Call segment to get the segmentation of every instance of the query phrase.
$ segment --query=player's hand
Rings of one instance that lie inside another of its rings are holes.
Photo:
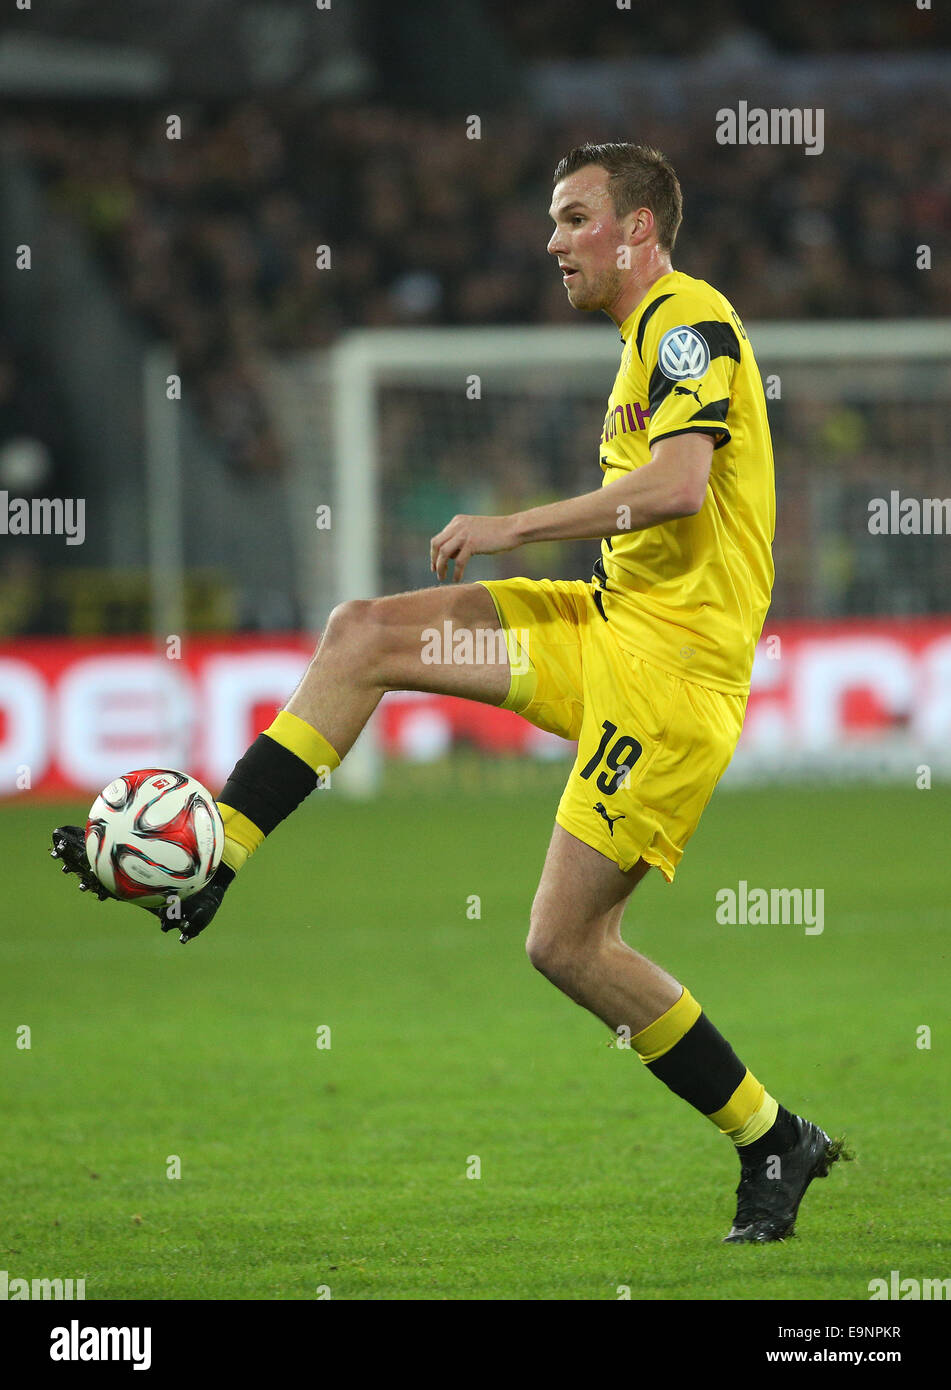
[[[455,561],[452,582],[461,582],[468,559],[473,555],[497,553],[515,548],[519,545],[514,516],[483,516],[457,515],[430,542],[431,568],[441,581],[446,579],[450,560]]]

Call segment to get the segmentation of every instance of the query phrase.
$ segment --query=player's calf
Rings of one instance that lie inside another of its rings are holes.
[[[226,833],[221,865],[207,886],[188,898],[157,909],[164,931],[180,929],[182,943],[191,940],[209,925],[236,874],[265,839],[340,763],[387,689],[438,691],[501,705],[509,689],[511,678],[503,643],[486,644],[493,657],[501,646],[503,661],[456,660],[456,647],[449,643],[446,661],[427,662],[427,633],[476,626],[499,633],[498,618],[490,593],[478,583],[451,589],[431,589],[380,599],[348,601],[335,609],[312,661],[286,709],[255,740],[233,770],[217,801]],[[66,871],[78,872],[83,888],[95,888],[99,896],[108,896],[70,835],[61,835],[63,852],[73,857]]]
[[[527,949],[531,962],[566,994],[605,1022],[640,1058],[645,1067],[670,1090],[714,1124],[734,1144],[741,1163],[738,1215],[728,1239],[733,1243],[782,1239],[791,1232],[800,1200],[814,1176],[823,1176],[839,1157],[847,1157],[840,1145],[784,1108],[743,1063],[688,990],[664,970],[628,946],[620,937],[621,916],[632,887],[647,865],[623,873],[614,862],[556,825],[533,910]],[[763,1189],[768,1163],[778,1155],[784,1168],[787,1186]]]

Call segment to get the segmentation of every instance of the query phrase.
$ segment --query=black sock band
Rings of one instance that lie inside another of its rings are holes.
[[[725,1106],[744,1078],[746,1070],[731,1047],[702,1012],[695,1022],[674,1046],[654,1061],[647,1063],[648,1068],[672,1091],[706,1116],[714,1115]]]
[[[266,836],[284,819],[293,812],[317,785],[318,776],[303,760],[262,732],[236,765],[217,799],[247,818]]]

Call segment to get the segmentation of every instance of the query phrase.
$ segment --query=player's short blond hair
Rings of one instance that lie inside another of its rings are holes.
[[[654,215],[659,246],[671,252],[682,220],[682,194],[678,178],[670,161],[660,150],[649,146],[623,142],[610,143],[585,143],[574,148],[561,159],[554,172],[554,185],[586,166],[604,167],[609,176],[608,185],[617,219],[640,207],[648,207]]]

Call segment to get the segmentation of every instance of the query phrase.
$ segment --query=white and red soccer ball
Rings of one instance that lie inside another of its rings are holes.
[[[183,772],[152,768],[125,773],[109,784],[92,805],[87,822],[85,844],[89,864],[102,885],[117,898],[148,908],[160,907],[173,893],[183,900],[202,888],[218,868],[224,844],[224,827],[213,797],[201,783]]]

